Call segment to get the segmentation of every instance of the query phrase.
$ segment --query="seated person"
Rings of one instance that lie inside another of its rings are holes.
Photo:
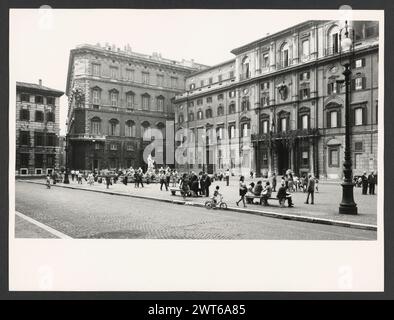
[[[260,196],[263,190],[262,182],[263,181],[259,180],[256,185],[253,191],[254,195],[256,196]]]
[[[265,206],[268,206],[268,199],[271,197],[272,193],[272,189],[269,181],[267,181],[263,191],[262,194],[262,201]]]
[[[255,185],[254,182],[251,182],[249,186],[247,188],[246,199],[247,203],[252,204],[253,202],[253,198],[248,198],[248,196],[254,196],[254,189]]]
[[[284,182],[283,183],[282,181],[281,186],[278,190],[277,195],[277,197],[282,208],[284,205],[287,198],[288,201],[288,207],[292,207],[294,206],[292,202],[292,197],[287,191],[287,189]]]

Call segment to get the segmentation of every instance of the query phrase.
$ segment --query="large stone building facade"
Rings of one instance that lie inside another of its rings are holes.
[[[59,130],[59,101],[64,92],[44,86],[43,87],[41,79],[38,84],[19,82],[16,83],[16,175],[42,175],[49,174],[54,170],[59,169],[59,148],[58,144]]]
[[[188,160],[177,165],[180,170],[205,170],[211,173],[229,168],[236,173],[248,174],[252,170],[260,176],[266,176],[273,172],[280,174],[291,168],[297,175],[311,173],[321,178],[333,179],[342,178],[342,160],[344,156],[345,124],[345,88],[337,80],[344,79],[342,63],[352,60],[352,72],[350,102],[351,106],[351,143],[354,175],[377,169],[378,87],[378,23],[373,21],[357,21],[349,23],[349,30],[354,30],[354,53],[341,53],[340,35],[344,36],[345,21],[308,21],[232,50],[235,59],[195,73],[186,78],[186,92],[176,96],[176,127],[185,137],[177,144],[184,147]]]
[[[174,111],[173,99],[175,95],[185,91],[185,78],[193,72],[206,67],[193,61],[176,61],[162,58],[160,54],[145,55],[133,52],[128,45],[122,50],[113,46],[96,44],[98,45],[81,45],[70,51],[68,75],[66,93],[69,99],[67,127],[67,160],[69,168],[88,170],[113,169],[135,167],[146,167],[146,159],[147,155],[142,152],[151,143],[152,137],[160,142],[154,151],[154,156],[157,164],[166,164],[166,129],[167,123],[173,127]]]

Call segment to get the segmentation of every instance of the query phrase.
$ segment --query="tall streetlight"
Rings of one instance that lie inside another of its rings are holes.
[[[348,214],[357,215],[357,206],[354,200],[354,193],[353,195],[354,187],[352,169],[351,149],[350,142],[350,78],[352,73],[350,68],[351,66],[351,59],[353,55],[353,50],[354,30],[351,30],[352,38],[349,37],[349,28],[346,20],[345,27],[341,29],[339,37],[341,48],[340,54],[342,63],[342,51],[349,54],[349,60],[342,64],[345,69],[343,72],[345,79],[337,82],[341,83],[345,82],[345,148],[343,168],[344,178],[342,185],[342,200],[339,206],[339,214]],[[344,39],[341,35],[344,30]]]

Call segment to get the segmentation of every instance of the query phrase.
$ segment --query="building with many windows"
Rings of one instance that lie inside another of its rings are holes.
[[[246,174],[252,170],[260,176],[266,176],[272,172],[282,175],[287,169],[292,169],[297,175],[312,173],[321,178],[342,178],[342,161],[344,157],[345,125],[345,86],[336,80],[344,79],[342,63],[351,57],[352,65],[351,93],[350,97],[352,137],[351,143],[354,175],[377,169],[378,77],[378,21],[350,21],[349,26],[354,32],[354,54],[342,54],[340,48],[340,34],[344,27],[344,21],[307,21],[232,50],[235,56],[233,60],[196,72],[186,78],[186,91],[176,96],[176,128],[182,133],[177,145],[183,147],[188,160],[178,164],[180,170],[205,170],[210,173],[230,168],[235,172]]]
[[[133,52],[128,45],[122,50],[113,46],[96,44],[98,45],[81,45],[70,51],[66,93],[69,100],[67,127],[67,147],[68,167],[76,169],[93,170],[135,167],[146,167],[143,151],[153,138],[159,141],[154,151],[154,155],[157,164],[166,164],[166,129],[167,121],[173,122],[174,116],[173,96],[185,91],[185,78],[192,73],[206,67],[193,61],[177,61],[166,59],[157,53],[147,55]]]
[[[59,169],[59,149],[58,145],[59,129],[59,98],[63,95],[62,91],[43,86],[40,79],[38,84],[19,82],[16,83],[16,175],[43,175],[51,173],[55,169]]]

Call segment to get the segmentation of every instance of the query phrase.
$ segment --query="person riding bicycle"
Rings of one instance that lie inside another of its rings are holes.
[[[222,198],[222,194],[220,193],[219,192],[219,186],[216,186],[215,190],[213,194],[212,201],[213,199],[214,204],[217,204],[220,200]]]

